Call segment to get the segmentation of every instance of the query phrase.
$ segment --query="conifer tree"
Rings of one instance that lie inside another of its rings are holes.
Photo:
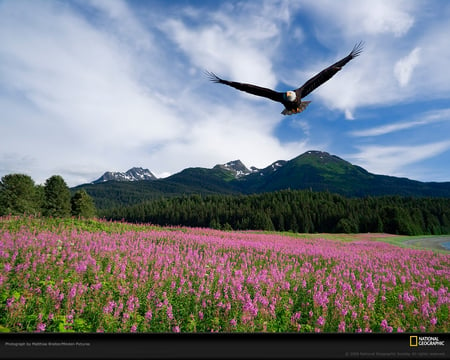
[[[34,182],[30,176],[22,174],[10,174],[2,177],[0,184],[0,215],[10,215],[36,214],[39,212],[40,208],[35,185]]]
[[[91,218],[96,216],[96,209],[94,203],[92,199],[85,190],[79,190],[72,196],[71,201],[71,211],[73,216],[87,218]]]
[[[67,185],[62,177],[58,175],[54,175],[48,179],[45,183],[44,188],[45,198],[44,211],[44,215],[48,216],[59,217],[67,217],[71,215],[71,206],[70,199],[71,201],[70,191]]]

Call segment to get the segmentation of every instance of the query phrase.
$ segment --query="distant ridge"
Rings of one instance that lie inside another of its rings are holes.
[[[360,167],[327,152],[311,150],[288,161],[280,160],[262,169],[253,167],[249,169],[239,159],[223,164],[218,164],[212,168],[190,167],[166,178],[158,179],[147,169],[133,168],[124,173],[108,172],[92,183],[78,186],[71,190],[85,189],[93,198],[98,208],[107,208],[113,206],[129,205],[162,197],[192,194],[251,194],[276,191],[281,189],[324,191],[338,194],[348,197],[358,197],[392,195],[420,197],[439,197],[450,198],[450,182],[424,182],[384,175],[373,174]]]

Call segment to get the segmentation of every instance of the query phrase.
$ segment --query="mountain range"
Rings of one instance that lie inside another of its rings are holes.
[[[247,194],[269,192],[285,189],[307,189],[313,191],[326,191],[350,197],[378,196],[385,195],[444,197],[450,197],[450,182],[437,183],[433,182],[423,182],[390,176],[373,174],[334,155],[320,151],[308,151],[290,160],[279,160],[262,169],[253,167],[249,169],[239,160],[231,161],[225,164],[219,164],[211,168],[191,167],[183,170],[169,177],[158,179],[147,169],[139,168],[133,168],[124,173],[116,172],[107,172],[94,182],[72,188],[73,191],[84,189],[91,195],[99,209],[132,204],[165,196],[176,196],[195,193],[202,194]]]

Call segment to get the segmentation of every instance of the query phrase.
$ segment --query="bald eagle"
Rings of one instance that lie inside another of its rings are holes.
[[[251,94],[268,98],[274,101],[282,103],[286,108],[280,114],[287,115],[296,114],[302,112],[309,105],[310,101],[303,101],[301,100],[318,87],[327,81],[337,73],[346,64],[361,53],[363,48],[363,42],[358,42],[347,56],[328,67],[307,81],[297,89],[284,92],[279,92],[266,88],[250,84],[225,80],[220,78],[214,73],[206,71],[206,75],[214,82],[224,84],[246,92]]]

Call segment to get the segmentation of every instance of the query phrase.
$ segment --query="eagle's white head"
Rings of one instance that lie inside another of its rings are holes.
[[[293,91],[288,91],[284,94],[284,98],[289,101],[292,102],[296,100],[296,93]]]

